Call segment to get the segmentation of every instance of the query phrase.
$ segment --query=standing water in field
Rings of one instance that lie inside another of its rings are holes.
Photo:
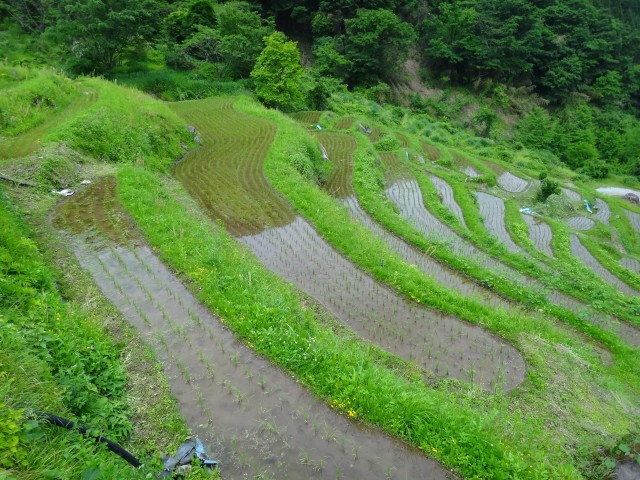
[[[71,243],[80,263],[91,275],[104,294],[153,348],[168,377],[171,389],[190,428],[206,442],[212,455],[219,460],[223,478],[333,479],[338,475],[345,478],[381,478],[387,473],[396,479],[413,478],[444,479],[451,477],[437,463],[424,457],[422,453],[374,429],[367,428],[336,413],[323,402],[311,395],[286,373],[266,361],[236,339],[220,320],[200,304],[144,243],[130,218],[121,210],[114,196],[115,181],[111,178],[98,182],[60,204],[54,222],[57,227],[76,235]]]
[[[261,173],[265,155],[272,137],[268,133],[273,127],[269,122],[237,112],[222,103],[204,102],[187,102],[174,108],[191,124],[195,125],[207,141],[192,155],[187,155],[175,169],[176,176],[214,219],[222,220],[258,257],[264,264],[310,295],[363,337],[437,374],[477,383],[488,389],[499,387],[508,391],[524,379],[524,361],[515,349],[481,329],[423,307],[380,285],[336,252],[300,217],[283,225],[283,220],[294,216],[293,209],[272,191]],[[224,211],[247,212],[242,220],[252,228],[241,228],[239,219],[222,215]],[[207,177],[206,186],[198,179],[192,179],[193,172],[208,171],[218,172]],[[264,221],[264,231],[255,232],[256,222],[248,223],[253,218],[251,212]],[[206,105],[208,110],[199,110],[196,105]],[[270,212],[278,212],[277,218]]]

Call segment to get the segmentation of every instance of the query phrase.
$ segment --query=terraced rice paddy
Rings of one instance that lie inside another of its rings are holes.
[[[529,232],[529,237],[536,247],[538,249],[550,256],[553,256],[553,251],[551,247],[551,241],[553,237],[551,227],[541,219],[523,213],[522,217],[527,224]]]
[[[609,220],[611,215],[611,211],[609,205],[603,200],[597,197],[595,200],[594,206],[596,210],[592,217],[605,224],[609,226]]]
[[[625,214],[626,214],[632,226],[636,231],[639,235],[640,233],[640,214],[637,213],[632,211],[626,210],[625,209]]]
[[[508,172],[505,172],[498,176],[497,181],[498,185],[504,190],[511,193],[519,193],[523,192],[529,188],[530,182],[527,181]]]
[[[329,158],[334,168],[330,177],[324,187],[327,192],[338,198],[345,198],[351,194],[351,181],[353,164],[351,157],[357,146],[355,138],[347,134],[320,132],[315,135],[325,148]]]
[[[337,476],[348,478],[378,478],[381,472],[390,472],[394,478],[449,478],[448,474],[434,461],[377,431],[363,427],[334,412],[326,405],[306,392],[296,381],[237,341],[216,316],[210,315],[142,242],[132,223],[114,200],[115,181],[109,180],[94,185],[62,203],[54,222],[60,228],[78,235],[72,245],[81,264],[90,273],[101,290],[153,347],[169,379],[171,388],[191,429],[196,432],[209,444],[211,453],[220,461],[223,478],[306,478],[333,479]]]
[[[589,230],[595,226],[595,222],[589,218],[584,216],[575,216],[567,219],[567,222],[570,227],[576,230],[583,231]]]
[[[476,197],[478,202],[480,214],[488,231],[501,242],[506,245],[507,249],[511,252],[518,253],[525,253],[511,238],[505,227],[505,209],[504,200],[498,197],[481,192],[476,192]]]
[[[347,117],[342,117],[338,119],[335,125],[335,128],[341,130],[346,130],[350,128],[355,120],[355,117],[349,116],[345,116]]]
[[[625,257],[620,260],[621,265],[622,265],[626,268],[637,273],[640,273],[640,261],[631,258]]]
[[[399,141],[400,143],[402,148],[407,148],[409,147],[409,143],[408,139],[405,135],[397,133],[396,132],[396,137]]]
[[[291,114],[292,118],[293,118],[303,124],[315,126],[320,122],[320,118],[323,112],[321,111],[301,111],[303,112],[298,112]]]
[[[201,206],[213,219],[222,221],[230,232],[236,235],[256,233],[270,226],[287,225],[295,216],[292,211],[270,187],[264,176],[262,169],[263,160],[277,130],[272,123],[235,111],[230,100],[209,99],[201,101],[188,101],[171,104],[172,108],[190,124],[195,126],[205,145],[193,151],[175,166],[174,174]],[[209,115],[201,115],[204,109]]]
[[[323,132],[320,136],[326,145],[331,161],[334,165],[334,172],[332,176],[324,187],[327,192],[342,200],[349,210],[352,217],[376,235],[381,238],[410,265],[414,265],[428,275],[433,277],[441,284],[468,297],[474,297],[487,304],[497,307],[509,308],[511,305],[499,296],[475,283],[467,278],[445,267],[430,257],[409,244],[397,236],[390,233],[373,220],[361,207],[355,196],[351,184],[351,176],[353,157],[356,148],[356,144],[352,137],[338,133]]]
[[[430,161],[435,162],[433,161],[438,161],[441,157],[441,151],[435,146],[431,144],[429,144],[423,141],[420,144],[424,152],[427,156]]]
[[[449,242],[450,248],[458,254],[474,260],[489,269],[510,279],[515,284],[525,285],[532,290],[540,292],[545,291],[541,283],[532,278],[524,276],[482,252],[464,240],[433,216],[425,207],[420,189],[416,181],[407,170],[400,165],[396,156],[392,154],[380,154],[385,164],[388,175],[387,182],[391,186],[387,187],[387,195],[397,205],[402,216],[413,222],[416,228],[422,231],[427,238],[433,238]],[[623,339],[633,345],[640,345],[640,332],[634,328],[609,316],[598,314],[577,300],[553,289],[545,294],[550,302],[578,313],[587,321],[604,329],[616,332]]]
[[[466,226],[463,213],[460,207],[456,201],[453,192],[453,190],[449,184],[441,178],[434,175],[429,175],[430,180],[434,185],[443,204],[453,213],[463,226]]]
[[[524,372],[524,364],[519,354],[482,330],[410,302],[378,284],[337,253],[303,219],[297,218],[285,225],[268,228],[259,233],[235,232],[239,240],[250,248],[265,265],[313,297],[342,321],[365,338],[438,374],[475,382],[491,390],[497,383],[507,390],[521,382]],[[208,132],[198,115],[188,116],[188,121],[201,131],[206,139],[210,135],[219,135],[216,142],[206,143],[192,154],[197,154],[196,161],[225,163],[224,155],[234,155],[224,142],[228,137],[234,149],[244,149],[254,144],[252,136],[234,137],[235,113],[216,104],[216,132]],[[184,171],[179,179],[184,179],[186,188],[212,212],[217,212],[216,202],[223,201],[216,197],[207,197],[209,189],[203,191],[197,190],[201,183],[193,182],[187,177],[189,170]],[[355,148],[353,141],[346,136],[325,137],[321,137],[328,147],[335,148],[333,142],[341,143],[346,150]],[[248,160],[231,157],[226,161],[251,161],[257,164],[244,170],[251,172],[261,169],[265,151],[262,158],[256,154]],[[344,179],[348,174],[348,165],[345,170],[334,172],[336,191],[346,188]],[[261,208],[271,197],[263,199],[252,198],[250,208]],[[279,198],[274,210],[294,212]],[[205,102],[199,116],[211,118],[208,109],[211,105]],[[231,198],[240,197],[240,192],[227,191]],[[190,154],[180,164],[189,166]],[[236,181],[233,188],[242,188],[242,181]],[[265,217],[261,211],[255,211],[256,217]],[[254,190],[251,194],[258,196],[261,190]],[[265,130],[256,124],[255,130]]]
[[[561,191],[572,201],[577,202],[581,201],[582,198],[580,194],[570,189],[563,187],[561,187]]]
[[[640,293],[630,287],[608,271],[607,269],[600,264],[582,244],[576,235],[571,235],[570,242],[571,250],[573,255],[581,260],[585,266],[595,273],[605,281],[619,290],[626,295],[633,296],[639,295]]]

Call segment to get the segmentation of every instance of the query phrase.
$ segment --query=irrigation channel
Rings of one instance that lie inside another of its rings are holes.
[[[436,463],[415,450],[377,430],[365,427],[337,413],[305,390],[292,378],[237,341],[232,333],[191,295],[176,277],[162,264],[145,244],[133,223],[115,200],[115,180],[107,177],[60,203],[53,224],[73,235],[71,244],[80,263],[92,276],[99,288],[154,349],[168,376],[171,389],[190,428],[209,444],[210,450],[221,463],[223,478],[333,479],[338,478],[407,478],[444,479],[452,477]]]
[[[238,240],[249,248],[265,266],[314,298],[341,321],[363,338],[436,374],[478,384],[491,391],[498,387],[507,392],[523,380],[525,370],[524,361],[517,350],[492,334],[449,315],[429,309],[382,285],[360,270],[335,250],[301,217],[297,217],[285,201],[266,190],[268,186],[265,179],[226,179],[225,174],[230,171],[247,172],[262,176],[262,165],[271,137],[262,135],[265,146],[255,140],[261,133],[269,130],[264,121],[233,110],[218,102],[200,102],[200,108],[189,108],[197,104],[176,105],[176,109],[190,123],[196,126],[205,141],[202,147],[184,158],[175,171],[176,176],[214,220],[227,221],[217,204],[219,196],[207,197],[207,192],[217,192],[229,185],[249,189],[249,185],[267,186],[238,192],[228,189],[225,203],[242,202],[248,197],[252,197],[247,205],[227,207],[241,212],[258,207],[266,202],[261,196],[268,193],[268,200],[279,204],[270,206],[271,211],[284,212],[260,232],[235,230]],[[201,163],[220,165],[220,172],[208,177],[207,191],[202,191],[202,182],[191,173],[215,168]],[[234,149],[261,151],[263,156],[229,154]],[[278,220],[285,217],[293,219],[285,225],[278,224]],[[269,218],[262,212],[255,212],[256,217]],[[225,162],[234,163],[234,168],[225,166]],[[231,226],[237,226],[239,221],[232,219]],[[229,137],[233,148],[225,143]],[[244,132],[235,137],[237,130]],[[250,167],[241,163],[254,163]]]
[[[544,292],[545,288],[540,282],[530,277],[523,275],[499,261],[491,257],[463,239],[449,227],[436,218],[425,206],[420,188],[415,177],[409,170],[401,164],[397,156],[392,153],[382,152],[381,157],[385,165],[387,187],[386,191],[388,198],[398,206],[401,216],[407,219],[428,238],[441,242],[445,240],[452,250],[458,254],[471,259],[494,272],[510,279],[515,283],[521,284],[536,291]],[[579,314],[586,320],[602,328],[615,332],[620,338],[635,346],[640,346],[640,331],[632,326],[618,320],[613,317],[596,312],[579,301],[560,292],[554,290],[547,293],[548,300],[557,305],[571,310]]]

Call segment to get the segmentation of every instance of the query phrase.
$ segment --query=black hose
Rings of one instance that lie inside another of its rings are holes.
[[[140,461],[129,452],[117,444],[105,437],[92,433],[85,427],[77,425],[72,421],[55,415],[50,413],[37,411],[32,411],[31,413],[36,416],[45,419],[54,425],[71,430],[75,429],[85,436],[94,438],[97,441],[106,444],[107,448],[114,453],[115,453],[128,462],[128,463],[137,468],[141,465]]]

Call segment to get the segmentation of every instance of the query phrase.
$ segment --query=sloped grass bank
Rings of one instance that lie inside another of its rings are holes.
[[[46,265],[41,253],[17,213],[10,205],[4,194],[0,194],[0,272],[0,385],[0,466],[21,478],[36,478],[48,475],[52,478],[78,478],[93,471],[111,478],[134,478],[137,473],[119,458],[72,432],[62,431],[28,419],[28,409],[47,411],[74,419],[118,441],[125,439],[132,430],[131,413],[126,396],[127,375],[119,359],[120,350],[102,329],[98,319],[90,317],[85,309],[74,303],[63,301],[54,284],[54,274]]]
[[[65,142],[71,147],[81,152],[110,163],[134,163],[163,171],[167,170],[170,164],[184,153],[183,144],[190,144],[191,134],[186,130],[183,122],[169,107],[132,88],[121,87],[100,79],[84,79],[82,84],[99,91],[99,98],[95,103],[51,132],[43,141]]]

